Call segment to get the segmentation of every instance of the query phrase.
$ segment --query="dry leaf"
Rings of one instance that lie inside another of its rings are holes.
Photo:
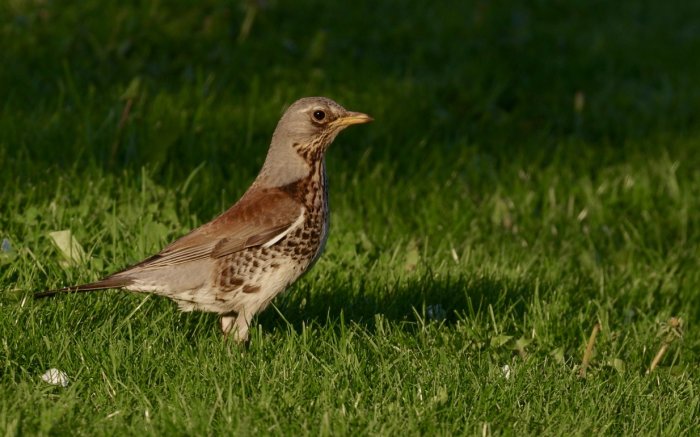
[[[84,264],[87,259],[86,255],[82,247],[74,236],[70,230],[63,230],[48,233],[50,237],[59,250],[66,259],[69,264]]]

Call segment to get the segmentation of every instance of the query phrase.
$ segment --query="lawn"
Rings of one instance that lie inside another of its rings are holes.
[[[700,3],[685,1],[561,2],[407,2],[219,1],[127,2],[112,0],[69,2],[14,0],[0,3],[0,427],[6,435],[421,435],[688,435],[700,433],[700,46]],[[374,117],[376,122],[344,131],[328,151],[332,224],[326,251],[315,267],[257,319],[248,350],[222,339],[214,314],[180,313],[172,302],[159,297],[112,291],[33,300],[32,292],[94,280],[146,257],[233,204],[257,175],[279,115],[298,97],[322,94]],[[66,256],[49,234],[68,230],[85,254]],[[44,383],[41,375],[53,367],[67,374],[66,387]]]

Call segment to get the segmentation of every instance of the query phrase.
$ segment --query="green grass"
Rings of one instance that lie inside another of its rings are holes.
[[[698,2],[534,2],[524,7],[474,0],[441,6],[428,2],[271,2],[256,15],[249,35],[238,38],[246,12],[243,1],[141,2],[104,1],[70,2],[7,1],[0,7],[0,240],[7,240],[0,252],[0,427],[6,435],[222,434],[633,435],[676,435],[700,433],[700,256],[700,34]],[[343,131],[328,153],[333,224],[326,251],[314,269],[257,319],[248,351],[222,340],[213,314],[180,314],[169,300],[111,291],[34,301],[30,292],[96,279],[147,256],[233,203],[256,175],[276,122],[287,103],[306,95],[327,95],[349,108],[374,115],[376,123]],[[70,229],[89,257],[84,264],[69,265],[51,242],[48,232]],[[645,374],[665,338],[663,330],[671,316],[683,319],[682,338],[674,340],[652,375]],[[587,340],[596,322],[601,326],[585,379],[578,376]],[[66,371],[71,383],[65,388],[46,385],[40,376],[51,367]]]

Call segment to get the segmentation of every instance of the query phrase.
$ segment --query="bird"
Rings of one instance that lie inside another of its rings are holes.
[[[328,148],[340,131],[352,125],[370,122],[374,119],[365,113],[349,111],[331,99],[323,97],[306,97],[298,100],[289,106],[277,124],[262,168],[250,187],[236,203],[211,221],[198,227],[165,247],[159,253],[95,282],[35,293],[35,297],[40,298],[65,293],[115,289],[154,294],[172,299],[182,311],[203,311],[219,314],[221,333],[237,342],[248,344],[250,324],[254,316],[265,309],[273,299],[313,266],[324,249],[329,227],[329,210],[325,156]]]

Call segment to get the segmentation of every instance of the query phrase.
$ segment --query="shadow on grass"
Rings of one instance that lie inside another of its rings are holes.
[[[373,329],[378,315],[387,320],[414,322],[420,319],[443,321],[448,324],[453,324],[460,318],[476,318],[487,314],[490,305],[498,319],[510,318],[521,319],[536,287],[534,280],[485,277],[471,278],[457,277],[433,278],[426,276],[379,287],[364,280],[358,285],[345,284],[339,287],[312,290],[311,285],[292,291],[274,302],[278,310],[272,306],[258,317],[258,322],[268,329],[283,329],[289,325],[298,332],[304,324],[333,325],[340,319]]]

